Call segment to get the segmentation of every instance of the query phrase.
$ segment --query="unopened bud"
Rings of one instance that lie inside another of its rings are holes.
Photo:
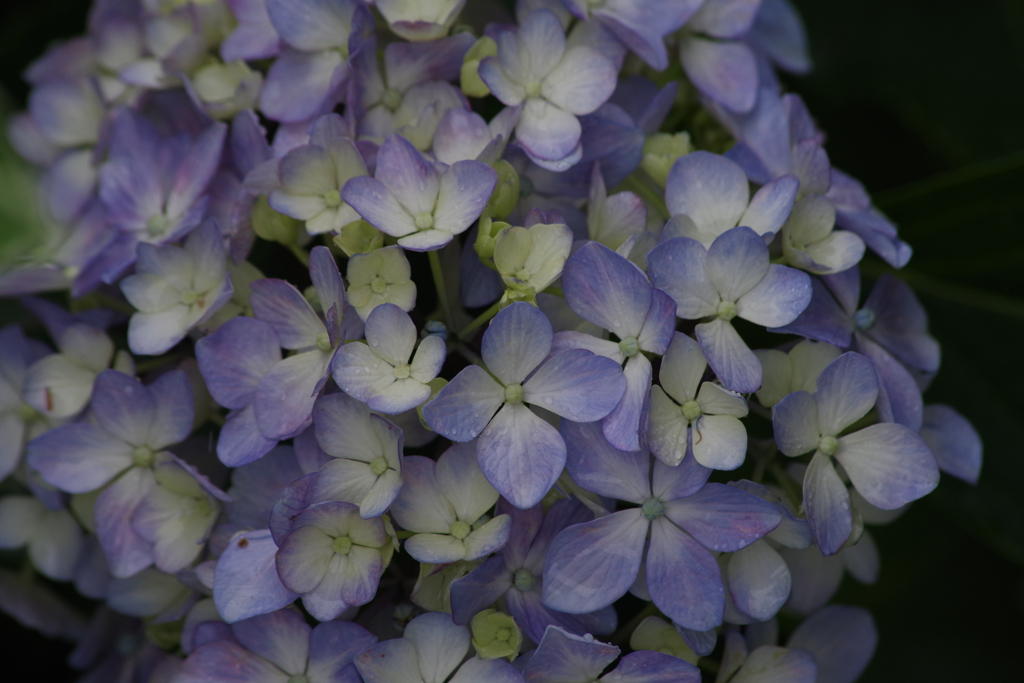
[[[665,186],[669,172],[676,161],[681,157],[690,153],[692,147],[689,134],[685,131],[674,134],[664,133],[657,133],[646,138],[643,148],[642,169],[661,187]]]
[[[487,56],[497,56],[497,47],[495,42],[492,38],[486,36],[479,38],[465,55],[460,76],[460,87],[467,96],[474,97],[484,97],[490,94],[490,90],[478,74],[479,62]]]

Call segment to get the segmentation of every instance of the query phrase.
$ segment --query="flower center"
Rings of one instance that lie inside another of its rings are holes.
[[[191,290],[186,290],[181,293],[180,302],[184,305],[188,306],[197,305],[201,307],[205,305],[205,296],[201,293]]]
[[[417,213],[414,219],[416,228],[419,230],[426,230],[432,228],[434,224],[434,218],[431,212],[423,212]]]
[[[518,270],[514,275],[515,278],[524,282],[528,282],[531,276],[531,272],[524,268]]]
[[[374,293],[379,294],[384,293],[387,289],[387,282],[379,275],[374,277],[370,284],[371,289]]]
[[[523,592],[530,590],[536,583],[536,579],[530,570],[523,568],[519,568],[514,574],[513,580],[515,588],[520,591]]]
[[[495,634],[495,640],[500,642],[504,642],[508,641],[512,634],[511,630],[507,628],[499,628]]]
[[[465,539],[471,531],[471,526],[467,523],[460,520],[452,524],[450,528],[450,535],[459,540]]]
[[[332,349],[332,346],[329,334],[325,331],[318,333],[316,340],[316,345],[319,351],[326,353]]]
[[[838,440],[833,436],[825,435],[820,437],[818,444],[818,451],[827,456],[832,456],[836,452],[838,445]]]
[[[394,369],[394,377],[397,379],[404,379],[409,377],[411,372],[411,367],[408,363],[403,365],[395,366]]]
[[[634,356],[639,352],[639,345],[636,337],[627,337],[619,342],[619,349],[623,356],[627,358]]]
[[[328,208],[336,208],[341,205],[342,201],[340,193],[336,188],[326,193],[323,197],[325,203]]]
[[[149,467],[153,465],[154,453],[148,446],[140,446],[135,448],[132,455],[135,466],[142,467]]]
[[[150,217],[146,224],[146,230],[149,235],[153,237],[157,237],[165,233],[170,225],[170,220],[165,216],[161,214],[157,214]]]
[[[535,81],[530,83],[526,86],[526,98],[535,98],[540,96],[542,87],[541,83],[539,81]]]
[[[729,321],[737,316],[737,308],[735,302],[723,301],[718,305],[717,316],[725,321]]]
[[[383,474],[388,468],[388,464],[385,458],[381,457],[376,457],[370,464],[370,469],[374,475],[379,476]]]
[[[381,99],[382,104],[389,110],[393,111],[401,105],[403,98],[402,93],[392,88],[388,88],[383,92]]]
[[[654,498],[649,498],[642,504],[641,511],[643,515],[648,521],[652,521],[664,515],[664,506],[662,502]]]
[[[698,402],[694,400],[691,400],[684,403],[681,407],[681,411],[685,419],[689,421],[693,421],[700,417],[703,413],[701,408]]]
[[[504,393],[505,403],[523,403],[524,394],[522,384],[513,384],[505,387]]]
[[[870,329],[875,325],[877,318],[874,312],[863,307],[854,314],[853,319],[855,326],[862,331],[866,331]]]
[[[333,552],[339,555],[347,555],[351,550],[353,543],[349,536],[340,536],[335,538],[332,544],[332,548]]]

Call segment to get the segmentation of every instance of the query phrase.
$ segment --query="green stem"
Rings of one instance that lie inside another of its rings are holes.
[[[628,177],[623,182],[623,186],[639,195],[643,198],[661,214],[663,218],[667,220],[671,215],[663,198],[634,173]]]
[[[185,358],[186,354],[179,352],[161,356],[144,361],[136,364],[136,374],[140,374],[161,367],[170,363],[176,362]]]
[[[795,481],[791,478],[777,462],[772,462],[767,465],[768,470],[772,473],[778,483],[795,504],[798,508],[802,503],[802,495],[799,487]]]
[[[458,339],[463,340],[468,339],[470,334],[476,331],[477,329],[496,315],[500,308],[500,299],[470,323],[461,331],[458,334]]]
[[[700,658],[698,661],[697,666],[701,669],[711,674],[717,674],[720,669],[720,663],[704,658]]]
[[[434,282],[445,323],[448,329],[454,331],[454,319],[450,304],[448,300],[447,291],[445,287],[443,272],[441,266],[439,255],[437,250],[428,251],[428,257]]]

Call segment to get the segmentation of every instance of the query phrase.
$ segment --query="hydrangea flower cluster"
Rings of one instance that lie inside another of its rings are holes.
[[[831,166],[819,129],[797,94],[783,92],[775,68],[800,73],[810,68],[800,19],[786,0],[431,0],[95,0],[86,35],[53,47],[28,70],[32,97],[7,131],[17,151],[39,167],[44,246],[0,270],[0,294],[17,298],[41,323],[39,330],[7,326],[0,337],[0,548],[23,549],[23,573],[0,572],[0,607],[28,626],[79,641],[71,662],[93,680],[175,683],[697,683],[704,672],[722,683],[851,683],[864,671],[878,638],[871,616],[862,608],[828,604],[846,570],[864,584],[876,581],[880,559],[866,525],[888,523],[948,474],[975,483],[983,455],[977,432],[952,406],[923,404],[922,394],[939,367],[939,349],[915,294],[893,274],[879,277],[862,303],[858,263],[870,257],[900,269],[911,252],[857,181]],[[91,623],[60,597],[52,582],[68,582],[97,605]],[[805,621],[781,634],[780,612]]]

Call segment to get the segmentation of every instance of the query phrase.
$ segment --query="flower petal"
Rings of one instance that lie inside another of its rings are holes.
[[[672,167],[666,181],[666,203],[672,215],[685,214],[695,223],[700,234],[708,236],[708,245],[718,236],[735,226],[747,207],[749,196],[748,181],[741,168],[729,159],[706,151],[697,151],[679,158]]]
[[[712,369],[725,388],[740,393],[750,393],[755,391],[761,386],[761,366],[756,357],[729,322],[720,317],[708,323],[698,324],[695,329],[697,339]]]
[[[504,402],[504,393],[502,388],[484,369],[474,365],[465,368],[446,385],[434,400],[426,404],[423,408],[424,417],[431,428],[440,434],[454,441],[465,442],[476,438],[487,425]]]
[[[871,504],[883,509],[895,509],[927,494],[938,485],[939,473],[934,457],[923,440],[908,428],[894,423],[879,423],[840,438],[835,457],[843,466],[857,491]]]
[[[523,400],[576,422],[591,422],[603,418],[615,408],[625,391],[626,381],[619,364],[612,360],[581,349],[570,349],[553,354],[545,361],[523,385]]]
[[[243,532],[232,539],[218,560],[214,576],[213,593],[218,612],[227,623],[232,623],[277,610],[292,602],[297,596],[281,583],[275,563],[277,549],[269,530]]]
[[[721,623],[725,605],[725,595],[719,568],[714,558],[708,550],[665,518],[660,518],[651,525],[651,542],[646,561],[647,583],[654,604],[675,622],[686,628],[701,631],[712,629]]]
[[[563,421],[560,428],[567,448],[567,468],[573,480],[587,490],[602,496],[640,503],[650,496],[649,474],[650,470],[649,457],[644,451],[624,452],[612,446],[605,437],[599,424]]]
[[[676,315],[684,319],[696,319],[717,313],[718,304],[721,300],[717,290],[712,286],[705,271],[706,250],[701,243],[689,238],[682,237],[665,241],[650,252],[647,257],[647,262],[652,284],[672,297],[677,306]]]
[[[566,447],[557,430],[522,404],[505,404],[481,434],[477,447],[480,466],[488,480],[500,494],[515,506],[525,509],[533,506],[545,496],[561,474],[566,458]]]
[[[487,366],[501,382],[507,385],[522,383],[527,377],[550,353],[553,337],[553,330],[546,316],[537,308],[525,302],[515,302],[500,311],[492,320],[485,333],[482,341],[481,354]]]
[[[817,451],[813,457],[805,474],[803,484],[803,502],[812,535],[822,554],[827,556],[836,553],[847,541],[852,530],[853,519],[848,491],[836,472],[830,459]]]

